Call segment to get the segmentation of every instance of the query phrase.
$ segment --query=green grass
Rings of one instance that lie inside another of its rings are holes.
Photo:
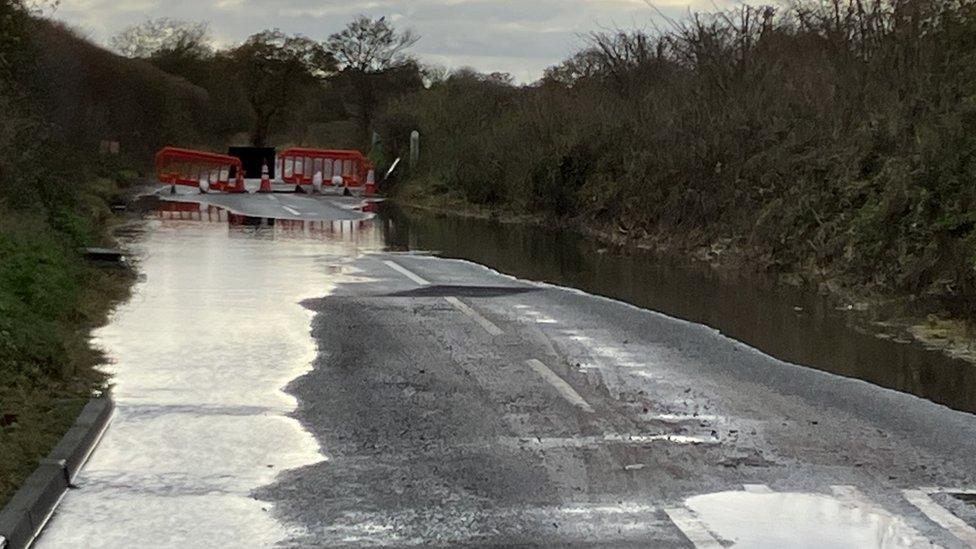
[[[106,387],[107,378],[95,368],[103,359],[89,344],[89,330],[103,322],[112,305],[127,295],[133,273],[119,269],[101,269],[88,265],[76,248],[77,242],[71,233],[86,234],[92,230],[91,218],[67,212],[54,216],[54,223],[39,213],[18,212],[0,208],[0,456],[0,505],[5,504],[24,480],[67,430],[91,396]],[[96,203],[98,195],[88,195],[82,202]]]
[[[134,275],[126,269],[100,269],[86,262],[78,247],[108,244],[107,231],[113,220],[110,206],[118,197],[120,188],[140,178],[131,168],[146,165],[155,144],[178,140],[187,124],[165,128],[160,120],[182,119],[198,95],[184,82],[140,62],[122,59],[89,43],[62,26],[32,16],[34,1],[0,0],[0,505],[4,504],[70,426],[91,395],[104,389],[109,379],[96,368],[104,359],[89,344],[91,329],[103,323],[113,304],[126,297]],[[98,141],[112,135],[124,142],[122,156],[96,155]],[[121,81],[127,90],[124,99],[103,91],[105,86],[115,89]]]

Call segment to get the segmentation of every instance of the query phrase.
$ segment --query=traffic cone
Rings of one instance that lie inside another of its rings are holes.
[[[262,166],[261,181],[260,185],[259,192],[264,193],[268,193],[272,192],[269,170],[266,161]]]
[[[364,189],[364,195],[368,197],[372,197],[376,195],[375,171],[371,168],[368,172],[367,178]]]

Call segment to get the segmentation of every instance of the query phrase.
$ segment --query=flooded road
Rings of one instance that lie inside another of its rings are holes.
[[[976,544],[976,515],[965,498],[976,488],[974,416],[872,385],[784,362],[705,326],[537,280],[560,282],[616,297],[630,293],[667,304],[722,302],[720,322],[736,304],[746,334],[780,330],[790,316],[771,316],[753,288],[731,298],[702,279],[679,280],[673,267],[599,253],[565,234],[442,219],[406,218],[387,211],[373,221],[346,199],[265,196],[218,206],[186,200],[160,203],[132,243],[144,281],[95,338],[112,359],[117,413],[105,437],[38,543],[42,546],[142,547],[401,547],[405,546],[772,547],[805,543],[812,547],[967,547]],[[425,248],[475,260],[454,260],[421,253]],[[278,218],[250,217],[246,213],[284,210]],[[750,321],[748,311],[780,319]],[[800,349],[828,349],[825,342]]]
[[[912,344],[882,339],[851,328],[847,312],[836,310],[824,296],[793,290],[749,277],[723,277],[704,266],[664,259],[649,253],[617,254],[573,232],[427,214],[390,207],[383,208],[388,244],[398,248],[440,251],[444,256],[470,260],[518,277],[572,287],[709,326],[780,359],[908,393],[960,410],[976,413],[976,365]]]
[[[343,277],[343,266],[362,250],[381,249],[376,231],[360,231],[358,222],[346,221],[296,234],[286,222],[273,226],[229,225],[227,211],[207,211],[212,222],[179,220],[180,215],[191,218],[189,209],[173,207],[160,219],[149,220],[144,237],[130,244],[144,280],[135,287],[132,300],[114,313],[109,325],[95,333],[95,345],[104,348],[114,364],[110,368],[117,411],[109,430],[47,531],[39,541],[39,547],[131,547],[133,540],[143,540],[142,546],[184,546],[189,539],[197,546],[268,546],[287,536],[285,528],[269,516],[267,505],[249,496],[251,491],[272,481],[279,471],[325,460],[317,441],[289,416],[296,406],[295,398],[282,391],[285,384],[309,370],[316,349],[308,334],[312,314],[299,304],[302,300],[327,294]],[[192,217],[201,219],[199,207]]]
[[[737,541],[737,546],[743,547],[777,549],[787,547],[798,549],[883,547],[892,549],[925,546],[926,541],[910,528],[904,520],[879,509],[856,505],[829,494],[779,493],[762,490],[717,493],[693,497],[687,501],[687,507],[699,516],[701,520],[724,538]]]

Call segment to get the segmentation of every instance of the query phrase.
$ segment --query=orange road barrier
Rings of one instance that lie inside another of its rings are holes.
[[[320,180],[322,185],[334,186],[339,180],[344,188],[363,188],[365,192],[369,192],[370,175],[374,167],[363,154],[354,150],[335,150],[300,148],[291,148],[279,153],[282,181],[296,185],[296,189],[305,190],[301,187],[313,185]],[[375,183],[370,191],[375,193]]]
[[[199,188],[203,193],[212,190],[224,192],[245,192],[243,168],[240,159],[227,155],[166,146],[155,155],[155,169],[158,180],[162,183],[172,185],[174,192],[177,185],[195,187]]]

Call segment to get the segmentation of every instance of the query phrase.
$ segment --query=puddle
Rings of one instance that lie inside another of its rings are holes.
[[[108,354],[118,411],[104,438],[76,483],[81,488],[70,492],[38,543],[39,547],[130,547],[134,538],[155,546],[175,546],[188,539],[201,546],[271,546],[293,533],[273,518],[269,504],[253,498],[250,492],[272,482],[279,472],[328,460],[328,451],[290,415],[297,401],[282,388],[309,370],[317,352],[309,332],[313,313],[301,306],[303,300],[324,296],[356,272],[349,264],[361,253],[382,249],[382,237],[369,221],[301,222],[244,218],[218,209],[164,205],[127,247],[134,252],[142,278],[129,302],[115,311],[108,325],[94,333],[94,342]]]
[[[799,548],[822,549],[889,549],[931,546],[901,519],[880,509],[863,507],[853,502],[822,494],[785,493],[724,492],[693,497],[686,501],[686,506],[693,511],[716,538],[730,542],[737,548],[766,549]]]

